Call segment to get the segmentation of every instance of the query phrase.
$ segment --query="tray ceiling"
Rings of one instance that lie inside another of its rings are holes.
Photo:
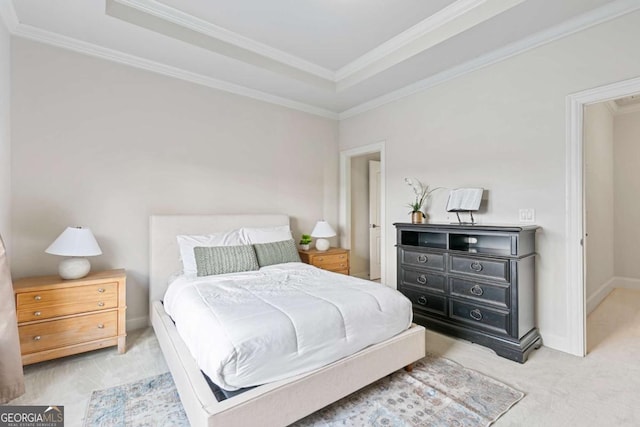
[[[234,0],[56,0],[13,0],[0,4],[0,13],[13,34],[173,76],[223,90],[333,118],[347,117],[554,39],[640,8],[640,2],[631,0],[376,0]]]

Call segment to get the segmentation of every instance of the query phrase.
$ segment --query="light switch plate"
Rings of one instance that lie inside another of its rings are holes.
[[[533,208],[523,208],[519,209],[519,222],[522,222],[531,223],[535,222],[535,209]]]

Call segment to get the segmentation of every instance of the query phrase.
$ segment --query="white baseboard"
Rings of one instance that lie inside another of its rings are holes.
[[[145,328],[149,326],[150,325],[149,318],[146,316],[142,317],[140,317],[131,319],[127,319],[126,324],[126,330],[129,331]]]
[[[623,277],[615,276],[601,286],[592,296],[587,299],[587,315],[591,313],[608,295],[612,291],[616,288],[620,288],[636,290],[640,290],[640,279]]]
[[[633,278],[619,277],[615,277],[614,286],[614,288],[623,288],[627,289],[640,290],[640,279]]]
[[[613,290],[615,286],[616,281],[617,277],[613,277],[599,287],[597,291],[587,299],[586,303],[587,315],[591,313],[609,294]]]

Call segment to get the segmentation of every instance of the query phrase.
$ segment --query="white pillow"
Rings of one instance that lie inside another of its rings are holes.
[[[245,244],[253,244],[270,243],[293,239],[291,231],[288,225],[283,226],[248,228],[247,227],[240,229],[241,239],[245,241]]]
[[[235,230],[206,235],[178,235],[177,237],[184,274],[197,274],[197,267],[195,259],[194,248],[199,247],[230,246],[234,246],[246,244],[242,239],[240,229]]]

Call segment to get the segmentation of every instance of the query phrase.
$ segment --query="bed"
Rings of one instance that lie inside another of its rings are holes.
[[[170,216],[151,216],[150,223],[150,313],[151,322],[172,375],[189,421],[194,426],[243,426],[250,425],[273,426],[285,426],[326,406],[378,379],[414,362],[425,356],[425,329],[415,325],[397,335],[313,371],[261,385],[225,400],[218,401],[171,319],[164,309],[162,300],[167,288],[169,276],[180,268],[176,236],[182,234],[199,234],[219,232],[241,227],[263,227],[289,225],[289,218],[285,215],[209,215],[205,216],[174,215]]]

